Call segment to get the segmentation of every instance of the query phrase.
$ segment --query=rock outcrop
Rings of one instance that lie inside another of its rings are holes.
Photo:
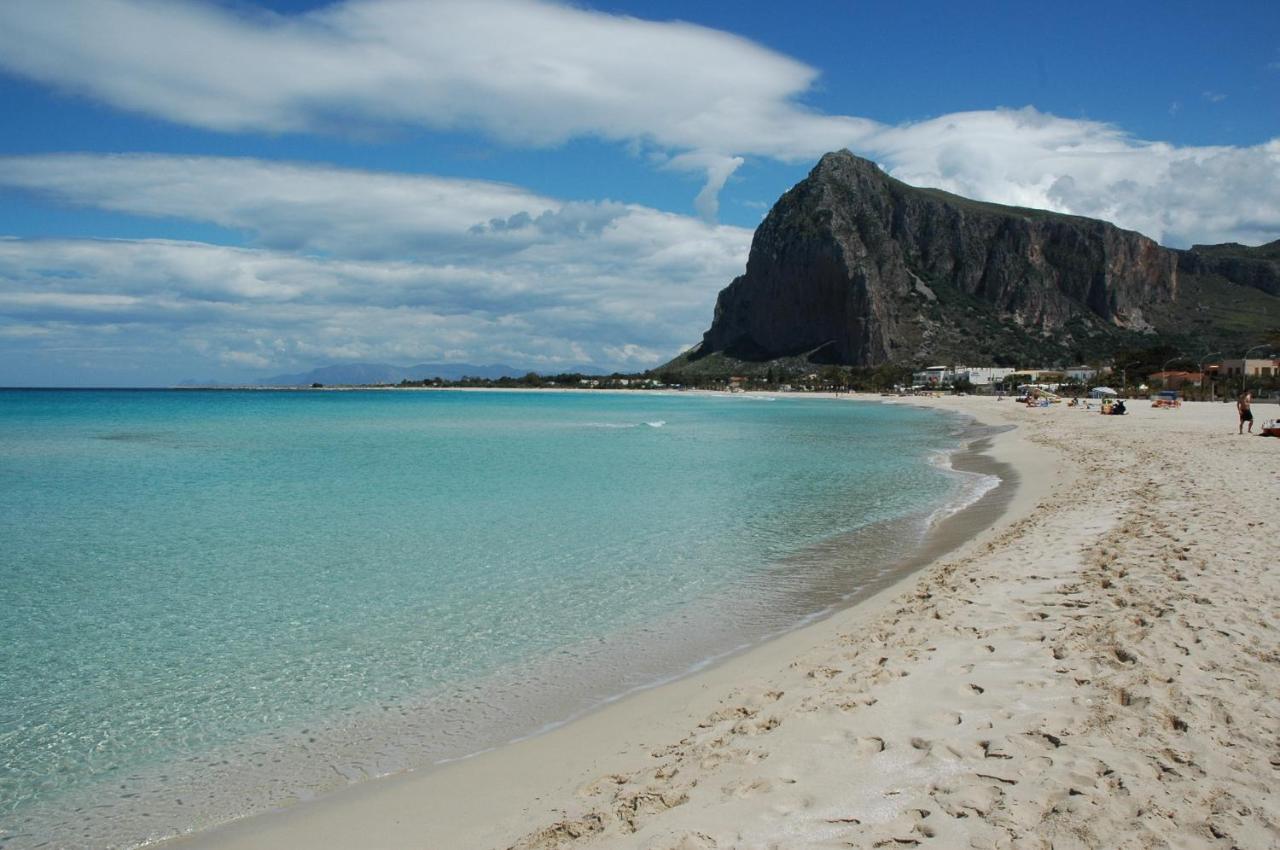
[[[1179,252],[1179,269],[1180,273],[1204,276],[1215,275],[1236,283],[1255,288],[1280,297],[1280,239],[1262,246],[1252,247],[1231,243],[1212,245],[1195,245],[1191,250]]]
[[[749,362],[805,355],[811,361],[863,366],[960,358],[967,362],[1015,362],[1029,358],[1078,359],[1133,335],[1184,330],[1176,315],[1182,277],[1212,273],[1235,280],[1239,262],[1253,263],[1246,284],[1277,295],[1274,262],[1269,276],[1262,269],[1270,260],[1169,250],[1140,234],[1093,219],[973,201],[937,190],[915,188],[888,176],[876,164],[845,151],[825,155],[805,180],[781,197],[756,232],[745,272],[719,294],[712,326],[689,361],[714,353]]]

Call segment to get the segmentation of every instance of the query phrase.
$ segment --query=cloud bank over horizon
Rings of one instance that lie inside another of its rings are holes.
[[[716,292],[743,269],[750,233],[716,223],[721,191],[749,161],[803,164],[839,147],[873,158],[898,179],[983,200],[1107,219],[1173,246],[1226,241],[1256,244],[1280,237],[1280,137],[1251,146],[1190,146],[1139,139],[1114,124],[1049,114],[1031,107],[957,112],[904,124],[822,112],[804,102],[822,82],[817,68],[739,36],[695,24],[651,21],[542,0],[346,0],[291,16],[193,0],[12,0],[0,6],[0,70],[130,113],[223,134],[351,136],[414,130],[475,133],[513,149],[552,148],[580,138],[604,141],[655,170],[701,175],[694,218],[607,197],[569,201],[505,183],[235,157],[58,153],[0,158],[0,188],[55,203],[145,219],[199,222],[245,235],[245,245],[217,245],[167,239],[0,239],[0,350],[88,363],[108,349],[130,362],[171,350],[229,368],[294,368],[336,359],[497,359],[532,368],[584,363],[644,369],[694,342],[709,320]]]
[[[202,361],[239,376],[357,360],[501,362],[551,372],[586,364],[641,371],[698,339],[721,283],[741,271],[751,232],[634,205],[558,201],[502,183],[396,175],[221,157],[103,156],[0,157],[0,185],[40,191],[67,202],[145,216],[210,222],[248,233],[248,248],[163,239],[0,239],[0,352],[14,345],[37,351],[69,372],[110,361],[124,375],[163,350],[175,370],[169,381],[197,376]]]

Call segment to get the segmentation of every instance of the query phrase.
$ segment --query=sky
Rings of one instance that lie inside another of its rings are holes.
[[[656,366],[698,341],[710,322],[717,292],[744,270],[753,230],[773,203],[827,151],[848,148],[903,180],[976,198],[1109,219],[1173,247],[1228,241],[1257,244],[1280,238],[1280,3],[994,3],[914,2],[548,2],[544,0],[6,0],[0,4],[0,386],[162,386],[193,379],[235,382],[343,362],[504,364],[545,373],[576,369],[634,371]]]

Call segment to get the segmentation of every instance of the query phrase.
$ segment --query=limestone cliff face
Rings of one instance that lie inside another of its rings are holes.
[[[719,294],[712,325],[695,357],[718,351],[748,361],[807,354],[826,362],[866,366],[965,355],[969,361],[987,360],[1014,336],[1057,339],[1069,348],[1089,336],[1115,329],[1144,332],[1179,293],[1179,252],[1162,248],[1148,237],[1096,220],[972,201],[935,190],[918,189],[891,178],[872,163],[844,151],[825,155],[808,177],[781,198],[756,232],[745,272]]]
[[[1255,248],[1233,243],[1214,245],[1196,245],[1189,251],[1179,252],[1179,270],[1185,274],[1204,276],[1214,275],[1280,297],[1280,239]]]

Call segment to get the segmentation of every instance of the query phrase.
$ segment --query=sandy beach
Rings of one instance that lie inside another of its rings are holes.
[[[1016,490],[980,532],[958,528],[966,542],[851,608],[685,679],[628,697],[559,729],[441,768],[364,783],[326,797],[166,843],[166,848],[538,848],[642,848],[646,850],[821,847],[1054,848],[1265,848],[1280,846],[1280,527],[1273,508],[1280,491],[1280,440],[1237,435],[1233,405],[1203,403],[1160,411],[1136,401],[1125,418],[1066,408],[1032,409],[988,398],[910,399],[1013,429],[993,438],[989,454],[1018,472]],[[1280,413],[1259,405],[1259,420]]]

